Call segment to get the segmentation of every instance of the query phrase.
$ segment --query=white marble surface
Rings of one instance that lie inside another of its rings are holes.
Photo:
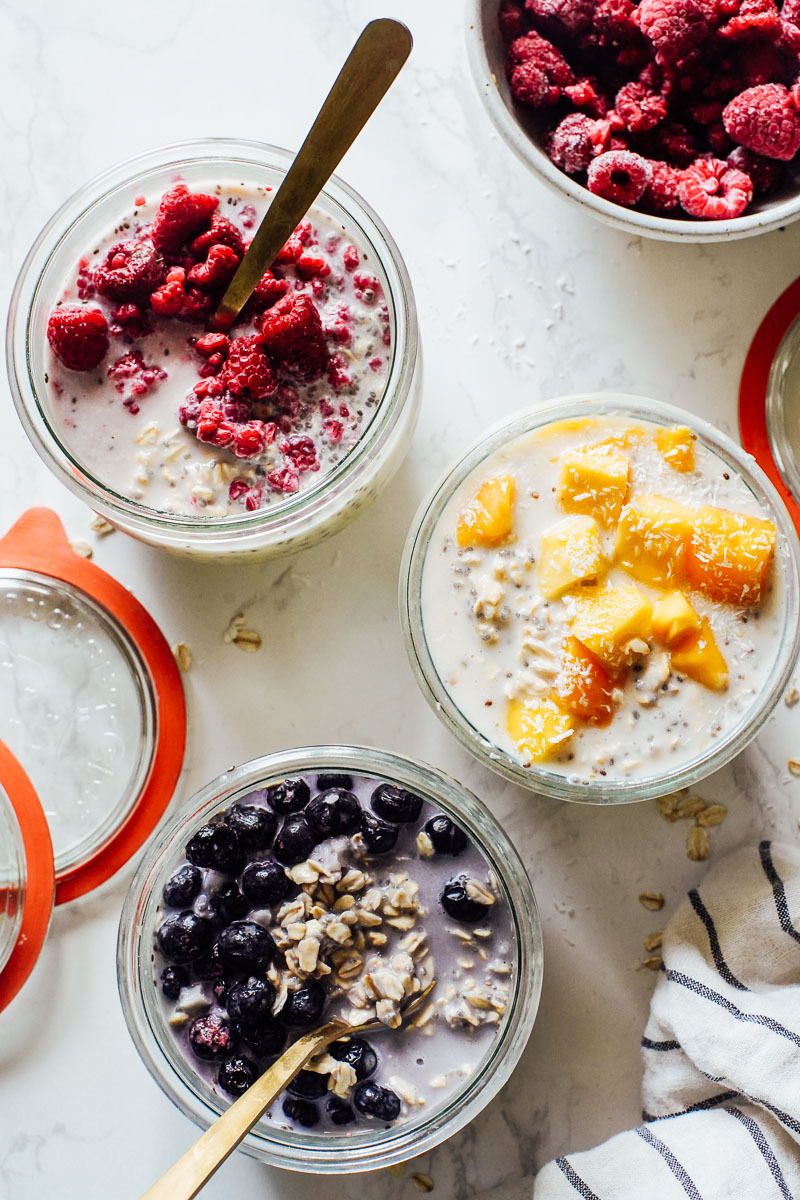
[[[417,38],[413,61],[346,161],[342,173],[380,211],[404,251],[416,290],[426,354],[424,411],[407,461],[386,494],[351,528],[318,549],[270,566],[214,570],[173,560],[116,534],[95,545],[95,560],[131,587],[159,621],[168,639],[189,642],[196,662],[186,681],[191,724],[190,750],[175,803],[230,764],[286,745],[354,740],[415,754],[452,772],[484,797],[510,829],[529,866],[545,926],[546,964],[543,998],[533,1038],[510,1085],[469,1128],[397,1178],[386,1173],[313,1183],[316,1197],[394,1200],[415,1194],[410,1170],[429,1173],[438,1195],[464,1200],[564,1151],[585,1148],[638,1118],[639,1038],[654,977],[639,964],[643,936],[661,921],[636,903],[640,889],[663,889],[670,910],[705,871],[684,855],[685,825],[667,825],[650,804],[604,811],[558,805],[522,793],[475,764],[443,730],[417,691],[406,662],[395,607],[397,570],[405,532],[418,502],[441,468],[487,424],[524,403],[585,389],[626,389],[685,405],[734,433],[737,382],[748,342],[768,306],[799,271],[800,227],[716,249],[650,243],[604,229],[542,189],[500,143],[481,108],[467,70],[461,1],[296,0],[234,6],[143,0],[131,8],[85,0],[8,0],[0,6],[0,226],[3,305],[31,238],[67,193],[108,164],[157,143],[207,135],[245,136],[295,147],[362,23],[384,13],[406,19]],[[195,1131],[154,1085],[128,1039],[117,997],[114,968],[116,925],[130,867],[100,893],[56,913],[44,954],[27,988],[0,1019],[0,1195],[11,1200],[139,1195],[191,1140]],[[764,834],[796,837],[800,780],[788,775],[787,758],[800,752],[797,713],[782,706],[750,750],[700,790],[730,806],[730,817],[712,836],[712,854]],[[50,477],[25,441],[3,381],[0,451],[0,528],[33,503],[48,503],[61,514],[71,536],[87,538],[90,512]],[[239,1155],[204,1195],[294,1199],[308,1195],[308,1179],[276,1172]],[[248,657],[220,640],[228,619],[241,607],[266,640],[262,652]]]

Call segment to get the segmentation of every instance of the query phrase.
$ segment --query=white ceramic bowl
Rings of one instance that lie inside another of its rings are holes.
[[[790,176],[779,192],[754,205],[741,217],[729,220],[713,221],[659,217],[625,208],[597,196],[559,169],[544,152],[536,131],[535,122],[512,97],[505,72],[506,47],[499,30],[498,19],[500,0],[467,0],[467,27],[469,58],[474,79],[487,110],[502,138],[543,182],[596,217],[622,231],[661,240],[717,243],[745,237],[782,227],[800,218],[800,176]]]

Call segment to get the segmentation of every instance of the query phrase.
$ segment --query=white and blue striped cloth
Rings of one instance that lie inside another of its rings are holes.
[[[649,1021],[643,1039],[643,1123],[590,1151],[563,1156],[545,1166],[532,1184],[534,1200],[800,1200],[800,849],[766,842],[735,852],[710,870],[701,888],[691,892],[665,930],[662,953],[664,966],[653,996]],[[531,1198],[531,1181],[506,1185],[495,1194],[507,1200]]]

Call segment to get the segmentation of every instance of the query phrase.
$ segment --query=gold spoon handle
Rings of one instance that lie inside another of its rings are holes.
[[[192,1200],[263,1115],[269,1106],[314,1054],[345,1034],[354,1032],[346,1022],[335,1020],[300,1038],[241,1096],[220,1116],[141,1198],[141,1200]]]
[[[412,48],[411,34],[404,24],[384,17],[370,22],[360,35],[264,217],[213,318],[212,325],[220,329],[228,329],[268,268],[309,209],[400,71]]]

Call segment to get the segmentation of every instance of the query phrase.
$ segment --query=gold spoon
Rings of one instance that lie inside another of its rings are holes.
[[[212,327],[223,331],[229,328],[268,268],[315,200],[337,166],[386,93],[410,54],[413,42],[408,27],[397,21],[385,18],[371,21],[360,35],[266,213],[212,320]]]
[[[140,1200],[192,1200],[258,1121],[270,1105],[311,1058],[333,1042],[348,1035],[357,1035],[384,1027],[377,1019],[355,1027],[342,1019],[334,1019],[295,1041],[273,1065],[216,1120],[143,1196]],[[435,985],[435,979],[401,1009],[402,1025],[428,997]]]

